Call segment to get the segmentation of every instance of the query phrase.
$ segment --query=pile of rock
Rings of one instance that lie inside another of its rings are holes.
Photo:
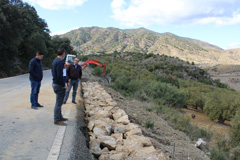
[[[82,83],[83,95],[84,102],[86,110],[86,119],[88,123],[89,134],[90,136],[90,150],[93,155],[100,160],[146,160],[165,160],[167,159],[161,151],[154,148],[150,139],[143,136],[142,131],[139,126],[133,123],[130,123],[128,116],[125,111],[119,108],[117,104],[105,90],[96,82],[86,82]]]

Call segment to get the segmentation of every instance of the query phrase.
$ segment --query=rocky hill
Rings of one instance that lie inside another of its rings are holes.
[[[81,53],[91,54],[102,53],[113,53],[114,51],[123,52],[135,52],[146,53],[163,54],[171,56],[179,57],[181,59],[189,61],[193,61],[197,64],[205,65],[228,64],[239,64],[240,56],[239,52],[231,51],[226,51],[214,45],[198,40],[182,37],[175,35],[171,33],[159,33],[148,30],[143,28],[122,30],[121,29],[113,28],[112,27],[108,28],[91,27],[89,28],[80,28],[69,32],[60,36],[69,38],[75,50]]]

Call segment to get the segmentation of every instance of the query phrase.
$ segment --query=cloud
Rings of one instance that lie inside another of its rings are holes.
[[[230,43],[227,48],[240,48],[240,42],[236,42],[234,43]]]
[[[34,4],[37,4],[43,8],[51,10],[68,9],[72,9],[76,7],[76,6],[80,6],[85,2],[88,0],[27,0],[30,2]]]
[[[66,30],[62,30],[54,32],[51,32],[50,35],[52,36],[57,35],[61,35],[66,33],[72,30],[78,29],[78,27],[74,27],[73,29]]]
[[[240,23],[240,11],[238,7],[240,4],[240,0],[177,0],[127,0],[112,0],[111,6],[113,13],[113,18],[118,21],[124,25],[129,26],[139,25],[146,26],[156,25],[178,24],[205,24],[214,23],[217,25],[231,25]]]

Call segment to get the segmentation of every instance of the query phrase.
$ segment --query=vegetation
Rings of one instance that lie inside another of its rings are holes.
[[[113,54],[107,55],[101,55],[89,56],[88,58],[98,59],[107,63],[108,74],[112,79],[111,87],[120,92],[125,96],[131,98],[135,98],[142,101],[154,102],[156,106],[146,108],[147,111],[151,112],[155,112],[160,115],[174,128],[184,132],[193,140],[200,138],[211,139],[212,133],[199,128],[196,126],[192,125],[188,119],[180,115],[176,109],[179,108],[186,107],[184,108],[192,107],[207,114],[211,120],[215,120],[222,124],[226,120],[231,121],[232,126],[231,131],[232,143],[227,142],[225,139],[218,140],[216,148],[211,150],[211,159],[233,159],[239,154],[240,134],[239,130],[240,112],[240,94],[237,92],[229,88],[218,80],[214,80],[210,79],[206,71],[198,68],[192,64],[184,62],[177,58],[160,55],[133,53],[122,53],[114,52]],[[94,67],[94,74],[101,76],[102,74],[101,67]],[[145,127],[150,128],[150,121],[146,121]]]
[[[154,122],[150,121],[151,120],[146,120],[145,125],[146,129],[147,128],[153,129],[154,127]]]
[[[236,114],[232,120],[231,123],[232,127],[231,130],[230,134],[231,132],[231,136],[233,140],[233,142],[235,146],[240,145],[240,108],[239,108],[236,113]]]
[[[0,52],[1,56],[0,61],[0,77],[5,76],[9,76],[21,73],[27,70],[29,60],[35,56],[36,51],[41,51],[45,53],[43,64],[46,67],[50,67],[52,61],[55,56],[56,50],[60,47],[65,48],[66,53],[72,52],[72,48],[68,39],[64,39],[57,37],[51,38],[47,24],[44,19],[41,19],[38,15],[34,7],[31,6],[27,3],[25,3],[20,0],[1,0],[0,3]]]
[[[218,90],[208,95],[212,98],[208,98],[207,100],[204,108],[204,112],[207,113],[211,120],[216,120],[221,123],[224,123],[225,120],[229,120],[230,121],[235,115],[237,109],[240,108],[240,102],[239,98],[240,96],[237,92],[227,91],[224,89],[220,90]]]

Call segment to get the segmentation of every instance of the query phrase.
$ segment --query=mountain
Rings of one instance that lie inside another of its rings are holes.
[[[227,50],[228,53],[235,54],[240,54],[240,48],[235,48],[237,49],[231,49]]]
[[[134,29],[129,29],[123,30],[116,28],[111,27],[107,28],[93,27],[86,28],[81,28],[73,30],[67,33],[59,36],[63,38],[65,37],[70,39],[71,43],[75,50],[81,53],[89,54],[104,53],[113,53],[114,51],[123,52],[135,52],[146,53],[163,54],[171,56],[178,57],[184,60],[192,62],[193,61],[197,64],[205,66],[205,65],[228,64],[239,64],[240,54],[236,52],[232,52],[226,51],[217,46],[199,40],[183,37],[181,37],[168,32],[164,33],[158,33],[144,28]]]

